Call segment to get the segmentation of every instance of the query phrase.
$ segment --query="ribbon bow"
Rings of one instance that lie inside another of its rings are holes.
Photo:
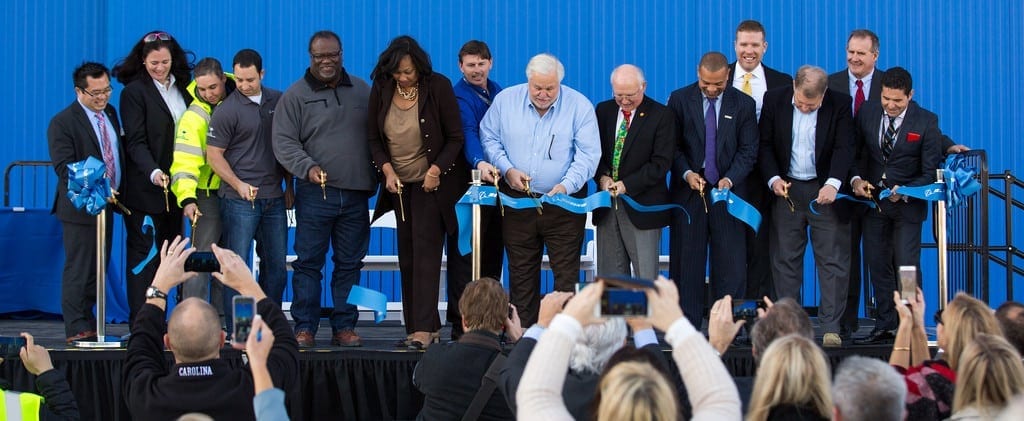
[[[67,165],[68,171],[68,191],[67,195],[76,209],[82,210],[93,216],[98,215],[106,206],[108,197],[112,196],[109,180],[105,178],[105,164],[97,158],[91,156],[84,160]]]

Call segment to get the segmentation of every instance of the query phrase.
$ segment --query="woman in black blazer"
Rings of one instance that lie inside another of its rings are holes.
[[[147,34],[137,42],[127,56],[111,72],[125,87],[120,96],[120,108],[125,138],[127,156],[122,201],[132,210],[132,215],[125,217],[127,237],[127,293],[131,320],[145,301],[145,291],[151,283],[159,262],[158,258],[150,262],[136,275],[131,270],[147,257],[154,240],[158,246],[165,240],[170,240],[182,232],[182,211],[175,198],[166,188],[171,183],[168,175],[172,159],[176,123],[193,99],[186,88],[190,80],[193,54],[184,50],[171,35],[159,30]],[[143,232],[143,222],[145,215],[153,219],[154,233]]]
[[[367,134],[374,163],[383,181],[376,205],[374,219],[391,210],[396,212],[398,251],[402,288],[402,296],[408,347],[412,349],[423,349],[436,339],[441,326],[437,309],[442,251],[445,235],[457,233],[454,205],[466,189],[468,181],[468,167],[461,155],[464,140],[458,106],[451,83],[445,76],[433,72],[428,55],[412,37],[402,36],[394,39],[381,55],[371,75],[373,82],[369,98]]]

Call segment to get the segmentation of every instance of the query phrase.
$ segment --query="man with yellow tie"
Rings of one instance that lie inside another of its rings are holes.
[[[754,99],[756,117],[760,119],[764,95],[769,90],[792,85],[793,79],[788,75],[763,65],[762,60],[768,46],[765,29],[760,22],[753,20],[745,20],[737,26],[734,43],[736,61],[729,65],[731,70],[727,84],[745,93]],[[755,299],[771,295],[773,291],[768,248],[768,229],[762,229],[756,233],[748,228],[746,233],[747,251],[747,275],[746,298]],[[770,221],[770,194],[765,187],[767,181],[762,179],[756,163],[744,184],[747,189],[743,197],[760,211],[763,221]]]

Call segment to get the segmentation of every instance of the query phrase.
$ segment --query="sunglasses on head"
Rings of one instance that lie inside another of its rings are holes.
[[[155,32],[146,35],[143,39],[144,42],[147,43],[158,41],[169,41],[172,39],[170,35],[166,33],[162,32]]]

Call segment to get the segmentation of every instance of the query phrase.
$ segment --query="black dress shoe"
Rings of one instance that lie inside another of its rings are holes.
[[[854,340],[854,344],[867,345],[888,344],[893,342],[895,338],[895,330],[874,330],[866,337]]]
[[[839,334],[841,338],[845,340],[852,339],[853,334],[857,332],[858,329],[849,327],[847,326],[841,326]]]

